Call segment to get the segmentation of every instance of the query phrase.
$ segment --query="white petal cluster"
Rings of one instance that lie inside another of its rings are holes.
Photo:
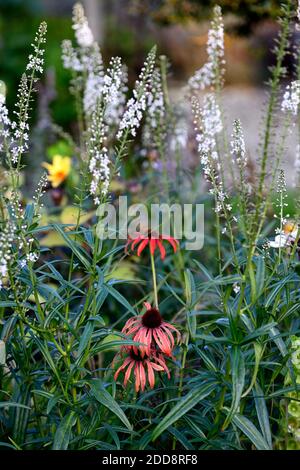
[[[5,96],[1,94],[0,95],[0,151],[3,151],[9,144],[7,143],[11,140],[10,133],[10,125],[11,123],[8,114],[8,110],[5,103]]]
[[[184,116],[180,118],[178,117],[175,125],[173,131],[173,133],[170,139],[170,150],[173,152],[180,149],[186,149],[188,143],[189,131],[189,127],[187,122]]]
[[[233,128],[233,132],[231,137],[230,148],[231,155],[232,155],[234,159],[233,161],[236,162],[240,166],[246,166],[247,162],[246,154],[246,150],[244,136],[242,126],[240,120],[239,121],[238,119],[234,121]]]
[[[127,72],[119,57],[114,57],[111,60],[107,69],[104,74],[102,62],[98,61],[98,66],[94,66],[88,75],[84,93],[84,108],[87,116],[91,115],[95,110],[98,102],[102,101],[105,108],[105,122],[110,125],[118,123],[122,114],[123,114],[126,100],[126,94],[127,88],[126,84],[127,80]]]
[[[157,145],[156,139],[157,135],[157,130],[160,134],[165,133],[165,128],[164,130],[165,125],[164,121],[165,111],[164,94],[163,94],[161,74],[158,68],[154,68],[152,79],[151,89],[147,96],[146,105],[147,111],[145,119],[145,124],[143,128],[143,143],[145,147],[150,148],[155,148]]]
[[[197,134],[196,135],[196,139],[198,143],[198,150],[205,177],[212,185],[210,192],[215,198],[215,212],[221,215],[232,210],[232,206],[227,202],[228,197],[223,188],[223,185],[219,177],[219,158],[217,148],[217,135],[221,132],[223,128],[220,109],[213,94],[207,94],[204,99],[203,107],[201,107],[198,100],[194,97],[192,100],[193,113],[194,113]]]
[[[89,131],[89,169],[91,176],[90,193],[93,198],[96,205],[100,205],[100,198],[107,195],[110,182],[110,163],[108,150],[105,144],[106,138],[107,127],[104,123],[102,109],[99,105],[93,114],[91,124]]]
[[[95,109],[97,102],[101,97],[103,85],[104,77],[104,69],[102,57],[100,50],[97,44],[94,44],[93,49],[91,53],[93,59],[87,63],[87,79],[86,79],[84,92],[83,101],[84,110],[87,115],[91,114]]]
[[[15,225],[11,223],[7,223],[0,232],[0,289],[3,285],[4,280],[8,273],[8,266],[9,262],[12,258],[13,246],[14,239],[15,237],[16,229]]]
[[[28,75],[25,73],[22,75],[18,90],[14,113],[17,116],[15,122],[9,119],[7,109],[5,105],[5,98],[3,94],[0,94],[0,151],[5,150],[7,159],[10,164],[14,165],[20,162],[21,155],[28,150],[29,130],[29,116],[31,97],[32,92],[37,79],[37,75],[43,71],[43,60],[45,37],[47,29],[46,23],[41,23],[36,35],[33,45],[33,54],[29,54],[29,60],[26,69]]]
[[[97,151],[91,159],[89,165],[89,169],[92,175],[92,180],[90,186],[90,193],[94,198],[95,204],[99,204],[100,200],[98,194],[99,185],[101,185],[101,192],[104,197],[108,192],[109,185],[110,181],[110,162],[108,154],[108,149],[104,146],[101,152]]]
[[[73,10],[73,28],[75,32],[75,35],[78,45],[84,48],[88,48],[92,46],[94,42],[94,38],[86,17],[84,13],[84,9],[80,3],[75,3]]]
[[[39,27],[34,41],[31,45],[33,49],[33,53],[29,55],[28,62],[26,68],[27,71],[33,71],[41,74],[43,73],[44,57],[44,48],[40,46],[46,42],[45,36],[47,28],[46,23],[43,22]]]
[[[225,60],[224,59],[224,27],[221,8],[219,6],[215,6],[213,19],[208,34],[207,48],[208,60],[189,80],[188,85],[191,90],[203,90],[208,87],[215,87],[223,82]]]
[[[72,42],[69,40],[64,40],[62,43],[62,59],[64,67],[68,70],[72,70],[76,72],[80,72],[83,68],[82,63],[75,49],[72,45]]]
[[[201,123],[200,133],[198,133],[196,138],[198,142],[198,149],[202,163],[204,167],[204,171],[207,175],[210,171],[209,161],[211,159],[216,161],[218,157],[216,146],[216,135],[222,131],[223,127],[221,117],[221,112],[219,107],[213,94],[209,94],[205,96],[202,109],[198,108],[198,119],[200,119]]]
[[[112,126],[116,126],[119,122],[124,112],[126,100],[127,84],[127,69],[123,66],[120,57],[112,58],[106,71],[104,67],[100,48],[93,38],[89,28],[87,18],[85,17],[83,8],[81,4],[77,3],[74,7],[73,14],[73,27],[78,44],[75,48],[70,40],[63,41],[62,46],[62,58],[64,67],[73,72],[73,78],[71,84],[71,91],[76,93],[76,90],[83,94],[83,106],[86,119],[88,123],[98,103],[101,102],[105,105],[105,122]]]
[[[143,115],[147,105],[147,101],[149,94],[150,83],[152,83],[152,78],[155,62],[155,58],[156,52],[154,47],[150,52],[141,71],[139,78],[136,82],[133,92],[133,97],[128,100],[125,111],[121,120],[116,138],[121,139],[125,131],[135,138],[137,130],[139,128]]]
[[[300,101],[300,81],[296,80],[286,87],[286,90],[283,96],[283,99],[281,104],[281,108],[283,112],[291,113],[291,114],[295,116],[297,115]]]

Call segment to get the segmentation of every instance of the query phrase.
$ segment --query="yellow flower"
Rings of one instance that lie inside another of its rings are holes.
[[[283,230],[285,235],[287,236],[291,236],[292,238],[296,238],[297,236],[298,231],[298,227],[295,221],[289,220],[284,224]]]
[[[67,156],[54,155],[53,159],[52,164],[44,162],[43,165],[48,171],[48,179],[51,183],[54,188],[58,187],[68,176],[70,172],[71,168],[71,158]]]

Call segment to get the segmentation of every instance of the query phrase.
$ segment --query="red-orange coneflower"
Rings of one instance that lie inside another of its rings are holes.
[[[166,253],[165,247],[163,245],[163,241],[168,241],[173,248],[174,252],[176,252],[179,244],[178,240],[170,236],[163,235],[159,235],[152,233],[147,234],[149,235],[140,235],[135,238],[129,238],[126,247],[126,251],[130,247],[133,251],[137,246],[137,255],[140,256],[144,249],[149,245],[151,255],[154,255],[155,250],[159,248],[161,260],[164,260]]]
[[[145,390],[147,378],[151,389],[153,389],[155,384],[155,371],[160,372],[166,371],[168,378],[170,378],[170,373],[163,356],[155,351],[151,352],[151,354],[146,356],[141,354],[138,350],[134,351],[133,347],[124,347],[121,353],[125,352],[126,356],[124,362],[117,370],[114,375],[114,380],[117,380],[120,372],[124,371],[124,386],[126,387],[131,375],[133,369],[135,380],[135,388],[136,392]]]
[[[147,301],[144,304],[147,310],[144,314],[133,317],[128,320],[121,331],[127,335],[132,335],[134,341],[144,343],[140,347],[132,347],[136,353],[140,350],[142,356],[147,355],[149,356],[152,349],[156,347],[164,354],[171,356],[175,344],[173,336],[173,332],[175,332],[177,336],[177,343],[180,339],[180,332],[172,325],[164,321],[158,309],[153,307]]]

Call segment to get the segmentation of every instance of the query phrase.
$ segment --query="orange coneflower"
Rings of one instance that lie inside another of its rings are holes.
[[[133,369],[135,380],[135,388],[136,392],[145,390],[147,378],[151,389],[153,389],[155,384],[155,371],[160,372],[166,371],[168,378],[170,378],[170,373],[163,356],[155,351],[154,351],[149,355],[143,357],[139,350],[135,351],[132,347],[124,347],[122,352],[126,351],[126,357],[122,365],[117,370],[114,375],[114,380],[117,380],[120,372],[124,371],[124,386],[126,387],[131,375]]]
[[[180,339],[180,332],[172,325],[164,321],[158,309],[153,307],[147,302],[145,302],[146,312],[142,315],[130,318],[121,331],[127,335],[132,335],[134,341],[144,343],[140,347],[132,347],[136,353],[140,350],[142,356],[147,355],[149,356],[152,348],[156,346],[162,353],[171,356],[175,344],[173,336],[173,332],[176,332],[178,343]]]
[[[166,253],[165,247],[163,245],[163,241],[168,241],[173,248],[174,252],[176,252],[179,244],[178,240],[170,236],[163,235],[159,235],[152,233],[147,234],[149,235],[140,235],[135,238],[129,238],[126,247],[126,251],[130,247],[133,251],[138,245],[137,251],[137,255],[140,256],[144,249],[149,245],[151,255],[154,255],[155,250],[158,248],[160,252],[161,259],[164,260]]]

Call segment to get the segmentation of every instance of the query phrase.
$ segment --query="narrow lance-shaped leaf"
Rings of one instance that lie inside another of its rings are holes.
[[[203,384],[199,387],[193,390],[183,397],[177,403],[155,428],[152,434],[152,439],[154,440],[158,438],[160,434],[166,430],[170,426],[177,421],[183,416],[191,409],[201,400],[208,396],[217,386],[217,382],[208,382]]]

